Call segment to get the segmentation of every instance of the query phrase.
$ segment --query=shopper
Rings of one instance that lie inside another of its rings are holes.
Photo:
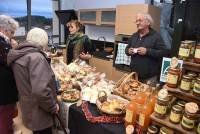
[[[47,60],[46,56],[42,50],[47,47],[48,41],[48,37],[47,33],[43,30],[39,28],[34,28],[28,32],[27,36],[26,41],[16,47],[15,50],[11,50],[8,54],[8,64],[12,67],[16,81],[17,86],[19,93],[19,102],[22,113],[22,119],[26,127],[33,130],[33,134],[51,134],[52,132],[53,118],[53,114],[57,113],[59,109],[56,98],[56,88],[54,74]]]
[[[15,32],[19,25],[17,21],[16,21],[12,18],[10,16],[0,15],[0,81],[1,85],[0,96],[0,133],[3,134],[13,134],[13,115],[15,111],[16,107],[16,103],[18,99],[18,97],[17,90],[13,73],[10,67],[7,66],[6,62],[7,58],[7,54],[12,47],[11,40],[13,37]]]
[[[150,27],[153,25],[153,21],[152,17],[148,14],[142,13],[140,13],[136,15],[136,20],[135,22],[137,26],[138,31],[132,35],[127,46],[125,50],[125,53],[129,56],[131,56],[131,62],[130,66],[131,70],[137,72],[139,77],[139,80],[143,82],[151,81],[152,83],[156,83],[157,81],[160,70],[161,61],[163,56],[167,56],[169,51],[163,41],[159,33],[158,33]]]
[[[83,60],[88,61],[91,57],[91,53],[95,51],[95,47],[94,46],[91,42],[87,35],[83,34],[82,28],[82,24],[79,21],[75,20],[71,20],[71,21],[66,24],[66,25],[69,29],[70,34],[69,35],[67,39],[66,46],[66,56],[67,61],[66,63],[68,64],[75,60],[75,59],[79,58]]]

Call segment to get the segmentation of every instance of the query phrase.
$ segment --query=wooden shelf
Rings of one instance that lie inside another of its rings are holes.
[[[167,116],[167,117],[163,119],[158,119],[160,118],[155,117],[155,113],[152,113],[151,116],[152,121],[157,125],[161,126],[165,126],[171,129],[174,129],[172,130],[176,132],[174,133],[183,134],[196,134],[195,129],[193,131],[189,131],[185,130],[182,128],[180,123],[178,124],[174,124],[169,121],[169,116]]]
[[[166,85],[165,84],[163,88],[167,89],[168,91],[176,97],[180,99],[186,100],[187,101],[191,101],[196,103],[200,105],[200,97],[194,96],[191,90],[191,92],[186,92],[182,91],[178,88],[171,88]]]
[[[186,70],[192,70],[190,71],[200,72],[200,64],[199,64],[192,62],[184,61],[183,66]]]

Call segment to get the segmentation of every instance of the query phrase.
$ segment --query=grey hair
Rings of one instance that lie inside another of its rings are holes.
[[[150,26],[153,26],[154,25],[154,21],[151,15],[147,13],[139,13],[136,15],[143,15],[146,20],[150,23]]]
[[[19,26],[19,24],[16,20],[9,16],[4,15],[0,15],[0,28],[4,30],[14,31],[13,30],[15,31]]]

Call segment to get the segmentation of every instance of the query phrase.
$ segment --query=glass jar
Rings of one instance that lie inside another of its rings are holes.
[[[199,63],[200,63],[200,43],[198,43],[195,50],[194,58],[194,62]]]
[[[168,87],[175,88],[177,87],[180,74],[180,69],[170,68],[168,72],[167,77],[166,83]]]
[[[172,123],[179,123],[181,119],[182,115],[183,108],[182,107],[178,105],[174,105],[171,110],[170,117],[169,118]]]
[[[183,91],[189,92],[191,90],[192,78],[191,77],[187,75],[183,75],[181,81],[180,85],[180,89]]]
[[[193,89],[193,94],[197,96],[200,96],[200,77],[199,77],[197,78],[196,78]]]
[[[192,130],[194,128],[196,119],[197,119],[197,114],[196,114],[198,110],[198,105],[196,103],[190,102],[191,103],[186,103],[185,108],[185,109],[181,123],[182,128],[186,130]]]
[[[197,74],[193,72],[189,72],[186,74],[192,78],[191,90],[192,88],[193,90],[194,83],[196,79],[197,75]]]
[[[181,106],[183,108],[183,112],[185,107],[186,101],[182,100],[178,100],[177,103],[177,105]]]
[[[157,134],[158,132],[158,128],[156,126],[152,125],[148,127],[147,134]]]
[[[155,114],[156,117],[162,119],[160,118],[164,118],[167,112],[168,104],[169,100],[168,97],[164,98],[159,98],[158,96],[157,101],[158,102],[156,102],[154,110]]]
[[[170,129],[165,127],[161,127],[160,130],[159,134],[174,134],[173,130]]]
[[[197,134],[200,134],[200,122],[199,120],[197,127]]]
[[[181,41],[181,45],[180,46],[178,55],[179,59],[186,60],[188,60],[190,56],[193,45],[192,41],[187,40],[185,41]]]

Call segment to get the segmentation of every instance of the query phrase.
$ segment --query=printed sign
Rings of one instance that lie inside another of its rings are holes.
[[[166,82],[167,76],[168,71],[170,67],[171,58],[169,58],[163,57],[161,70],[160,79],[161,82]],[[183,60],[178,60],[178,65],[181,69],[182,68],[183,62]]]

